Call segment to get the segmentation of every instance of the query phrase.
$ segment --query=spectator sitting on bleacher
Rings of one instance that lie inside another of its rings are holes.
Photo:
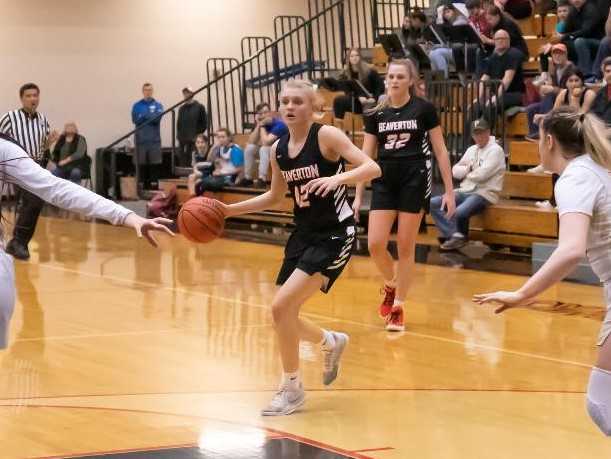
[[[494,4],[500,8],[505,12],[513,18],[517,20],[528,18],[532,15],[534,6],[531,0],[494,0]]]
[[[207,135],[203,134],[198,134],[195,138],[195,148],[192,153],[191,166],[195,168],[197,164],[207,161],[207,157],[209,152],[209,140]]]
[[[562,40],[567,46],[569,50],[569,56],[573,58],[576,57],[577,65],[587,78],[592,76],[593,57],[595,56],[605,31],[605,14],[598,10],[597,5],[595,0],[570,0],[571,6],[568,18],[567,19],[565,33],[560,35]]]
[[[482,0],[467,0],[465,5],[469,14],[468,21],[473,26],[480,36],[483,35],[490,39],[492,31],[492,27],[486,19],[486,12],[484,8],[482,8]]]
[[[240,147],[233,143],[232,134],[227,128],[220,128],[215,134],[215,143],[208,154],[206,163],[198,163],[195,167],[194,188],[193,193],[199,196],[206,191],[220,191],[226,186],[234,184],[237,177],[243,172],[244,158],[243,152]]]
[[[512,19],[505,15],[500,8],[495,5],[490,5],[486,11],[486,19],[491,27],[493,36],[498,30],[503,30],[507,32],[510,38],[509,46],[520,51],[522,55],[522,60],[528,60],[529,56],[528,48],[519,25]],[[480,34],[481,41],[485,44],[489,54],[494,51],[495,41],[484,35]]]
[[[578,109],[580,113],[585,113],[589,111],[596,96],[595,91],[585,88],[585,82],[583,73],[577,68],[572,68],[564,72],[562,90],[557,94],[553,108],[554,109],[564,106],[570,106]],[[541,173],[545,172],[541,164],[533,168],[529,168],[527,172],[534,173]],[[534,124],[538,127],[541,119],[547,114],[547,112],[535,115],[534,120]],[[538,139],[538,135],[535,137]]]
[[[253,172],[255,164],[255,156],[259,153],[259,163],[257,180],[254,183],[255,187],[260,188],[265,188],[270,164],[270,153],[272,144],[279,138],[288,133],[287,125],[278,117],[273,117],[270,107],[268,103],[260,103],[255,107],[256,113],[255,117],[256,123],[249,137],[244,153],[245,166],[244,167],[244,177],[238,184],[244,186],[249,186],[253,185]]]
[[[479,97],[474,108],[476,116],[480,116],[481,104],[484,103],[485,107],[485,112],[484,117],[492,124],[497,116],[498,97],[502,97],[502,106],[505,110],[522,104],[523,95],[525,91],[525,86],[523,78],[522,59],[522,53],[518,50],[509,46],[510,40],[509,34],[504,30],[499,30],[494,34],[495,49],[491,57],[488,59],[487,68],[479,80],[483,83],[492,80],[501,80],[497,94],[493,95],[489,100],[485,100],[486,85],[482,84],[479,85]]]
[[[68,179],[72,182],[80,185],[84,167],[89,167],[89,164],[84,161],[87,155],[87,146],[86,139],[78,133],[77,125],[73,122],[69,122],[65,124],[64,131],[56,142],[51,155],[52,161],[57,165],[52,174],[63,179]]]
[[[484,211],[486,207],[497,202],[502,189],[505,169],[505,155],[503,149],[496,142],[495,138],[491,134],[489,125],[485,120],[481,119],[473,122],[471,130],[475,144],[468,148],[461,160],[453,167],[452,172],[455,179],[462,180],[460,188],[455,191],[456,205],[456,213],[452,218],[448,219],[442,206],[442,196],[433,197],[430,204],[432,216],[439,233],[441,243],[440,250],[454,250],[462,247],[467,243],[469,231],[469,218]]]
[[[198,134],[195,139],[195,148],[192,152],[192,159],[191,164],[193,171],[188,177],[188,188],[192,196],[195,195],[195,181],[202,178],[202,171],[209,171],[211,164],[207,160],[209,149],[208,137],[204,134]]]
[[[543,46],[539,55],[539,60],[543,78],[539,77],[541,79],[533,81],[533,84],[537,85],[537,81],[542,82],[546,79],[546,75],[549,70],[549,60],[553,47],[561,42],[561,34],[566,30],[566,20],[568,17],[570,6],[567,0],[558,0],[557,13],[557,21],[554,34],[550,38],[550,42]]]
[[[600,43],[593,66],[592,71],[594,76],[594,80],[598,81],[603,80],[602,63],[607,57],[611,56],[611,8],[610,6],[607,19],[605,25],[605,36]]]
[[[338,96],[334,99],[333,108],[335,118],[343,119],[346,112],[352,111],[354,101],[354,113],[359,114],[363,114],[363,109],[374,106],[379,97],[385,92],[384,81],[375,69],[363,60],[359,49],[355,48],[350,48],[346,55],[346,64],[341,74],[339,75],[338,80],[358,80],[363,86],[373,97],[370,98],[362,94],[353,97],[347,94]]]
[[[605,84],[602,88],[599,89],[596,97],[592,105],[591,112],[595,114],[609,125],[611,125],[611,57],[606,57],[601,66],[603,76]]]
[[[538,139],[539,133],[539,128],[537,123],[535,123],[535,116],[539,114],[547,114],[553,107],[557,96],[561,89],[565,87],[565,76],[571,71],[576,69],[575,65],[568,60],[567,46],[562,43],[557,43],[551,47],[551,63],[546,67],[547,71],[543,72],[533,83],[539,90],[541,100],[528,106],[526,111],[528,119],[529,132],[525,139],[534,141]]]
[[[448,79],[450,65],[456,65],[452,48],[444,45],[438,45],[431,50],[429,56],[432,71],[443,72],[444,78]],[[469,23],[468,19],[464,16],[451,4],[446,4],[443,8],[442,16],[444,25],[451,26],[467,25]]]
[[[425,14],[420,9],[414,9],[410,14],[405,16],[403,22],[402,27],[398,30],[396,32],[405,48],[406,45],[412,45],[420,43],[424,41],[423,34],[427,25],[427,19]]]
[[[596,96],[596,92],[590,89],[586,88],[584,74],[578,69],[572,69],[564,73],[564,77],[565,83],[565,87],[558,94],[553,108],[558,108],[562,106],[570,106],[578,109],[580,113],[586,113],[589,111]]]

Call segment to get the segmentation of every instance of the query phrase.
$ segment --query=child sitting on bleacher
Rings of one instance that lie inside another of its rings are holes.
[[[231,132],[225,128],[221,128],[215,134],[215,143],[210,151],[207,155],[204,161],[199,161],[203,156],[203,148],[194,155],[194,172],[189,178],[189,191],[197,196],[201,195],[206,191],[219,191],[226,186],[234,184],[237,177],[243,172],[244,156],[242,149],[238,145],[234,144]],[[197,138],[196,143],[204,140]]]

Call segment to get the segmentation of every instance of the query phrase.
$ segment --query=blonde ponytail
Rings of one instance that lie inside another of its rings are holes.
[[[611,170],[611,129],[607,126],[605,122],[593,114],[588,113],[582,116],[582,124],[585,150],[589,153],[592,159],[601,166]]]
[[[583,114],[573,107],[563,106],[552,110],[543,117],[542,128],[544,132],[550,134],[561,146],[564,157],[570,160],[585,153],[589,154],[594,161],[601,166],[611,170],[611,129],[595,115],[589,113]]]

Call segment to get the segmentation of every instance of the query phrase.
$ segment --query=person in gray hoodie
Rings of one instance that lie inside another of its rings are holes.
[[[490,127],[485,119],[474,120],[472,127],[472,133],[475,144],[468,148],[459,162],[453,167],[452,172],[455,179],[462,180],[460,186],[455,192],[457,206],[455,215],[448,219],[441,207],[442,197],[438,195],[431,200],[431,213],[440,234],[441,250],[455,250],[462,247],[467,243],[469,227],[469,219],[474,215],[481,213],[488,205],[497,203],[502,189],[505,170],[505,157],[503,149],[496,142],[495,138],[491,136]]]

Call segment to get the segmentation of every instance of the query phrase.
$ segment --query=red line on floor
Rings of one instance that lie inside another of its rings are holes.
[[[344,455],[352,459],[374,459],[369,456],[362,455],[358,452],[354,452],[322,443],[305,437],[275,429],[263,426],[257,426],[203,416],[163,412],[151,410],[131,409],[104,407],[71,406],[63,405],[55,406],[53,405],[0,405],[0,407],[42,408],[63,409],[75,409],[94,410],[124,412],[143,414],[151,414],[189,418],[201,420],[207,420],[229,424],[257,428],[269,433],[275,434],[273,438],[284,437],[295,440],[308,445],[317,447],[324,450]],[[84,455],[98,454],[112,454],[116,451],[108,451],[106,452],[98,452],[73,454],[69,456],[64,455],[58,456],[38,457],[30,459],[54,459],[76,457]],[[149,449],[137,449],[132,451],[145,451]],[[163,449],[167,447],[155,447],[155,449]]]
[[[369,448],[365,449],[353,450],[350,452],[354,453],[373,452],[382,451],[393,450],[396,448],[390,447],[381,447],[379,448]]]

